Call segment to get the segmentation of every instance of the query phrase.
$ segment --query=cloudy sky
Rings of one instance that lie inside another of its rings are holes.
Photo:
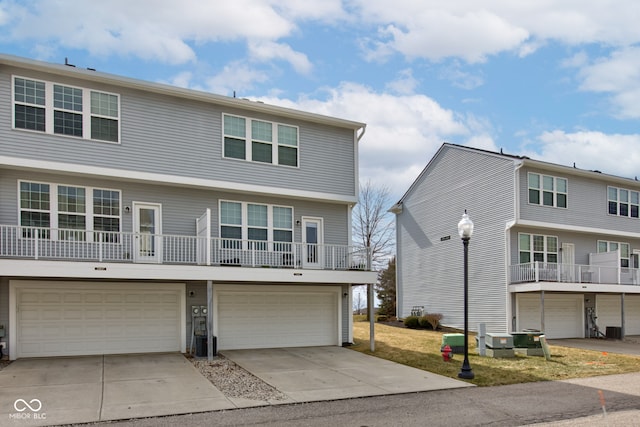
[[[231,1],[171,0],[40,0],[22,1],[0,0],[0,52],[63,64],[66,56],[75,65],[125,76],[262,101],[368,123],[361,147],[361,179],[391,186],[392,198],[399,198],[444,141],[530,157],[630,177],[640,175],[640,4],[635,0],[561,0],[456,0],[447,2],[427,0],[235,0]]]

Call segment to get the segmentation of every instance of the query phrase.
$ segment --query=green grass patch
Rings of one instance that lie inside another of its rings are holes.
[[[556,346],[550,346],[552,357],[549,362],[543,357],[517,355],[513,358],[498,358],[482,357],[477,354],[474,336],[469,336],[469,361],[476,378],[470,382],[479,386],[492,386],[531,382],[569,379],[640,371],[640,357],[624,355]],[[452,362],[444,362],[440,350],[443,332],[411,329],[380,324],[375,324],[375,353],[370,353],[369,330],[369,322],[354,322],[354,343],[353,350],[456,379],[464,356],[456,353]]]

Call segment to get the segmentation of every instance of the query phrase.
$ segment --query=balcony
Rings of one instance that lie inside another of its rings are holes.
[[[640,285],[640,269],[634,268],[625,268],[613,266],[587,265],[573,265],[539,262],[519,264],[510,266],[510,273],[509,284],[540,282],[578,283],[622,285]]]
[[[0,225],[0,258],[125,263],[147,263],[212,266],[227,266],[269,268],[289,268],[370,271],[368,249],[345,245],[323,245],[294,242],[283,242],[225,239],[221,238],[159,234],[144,234],[120,232],[106,232],[27,227]]]

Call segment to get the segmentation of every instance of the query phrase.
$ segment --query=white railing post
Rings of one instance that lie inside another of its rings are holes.
[[[98,241],[99,247],[99,261],[102,262],[103,260],[103,254],[104,236],[104,232],[99,232],[99,235],[100,237]]]
[[[535,282],[539,282],[539,263],[538,261],[534,261],[534,276]]]
[[[32,229],[34,233],[34,251],[36,261],[38,258],[39,260],[39,236],[40,230],[36,229]]]

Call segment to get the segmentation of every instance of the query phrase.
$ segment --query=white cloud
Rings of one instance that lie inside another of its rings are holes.
[[[68,0],[64,2],[53,0],[41,0],[26,6],[9,2],[4,8],[12,18],[6,25],[5,36],[17,40],[31,40],[46,41],[52,55],[60,48],[84,49],[96,56],[113,55],[134,55],[144,59],[151,59],[173,64],[178,64],[196,60],[196,54],[190,44],[251,39],[256,40],[274,40],[291,34],[296,28],[295,22],[283,16],[275,5],[261,0],[235,0],[231,2],[204,2],[197,0],[135,0],[111,0],[107,2],[94,2],[83,0]],[[294,1],[289,1],[287,10],[292,17],[310,15]]]
[[[253,41],[249,43],[249,49],[252,59],[267,62],[273,59],[280,59],[289,62],[296,71],[301,74],[309,74],[312,69],[312,65],[306,55],[302,53],[294,51],[290,46],[270,41]]]
[[[413,75],[412,69],[404,69],[399,72],[397,78],[393,81],[389,82],[386,86],[389,91],[399,94],[404,95],[408,95],[414,93],[417,86],[418,86],[419,82]]]
[[[516,52],[520,56],[530,55],[549,41],[556,41],[571,46],[586,44],[599,44],[613,46],[627,46],[640,42],[640,28],[637,24],[637,17],[640,13],[640,4],[634,0],[618,1],[611,0],[592,2],[573,0],[558,2],[538,0],[513,1],[495,0],[461,0],[453,2],[444,2],[437,0],[353,0],[361,19],[368,24],[378,25],[383,31],[383,35],[366,43],[368,58],[388,57],[392,50],[410,58],[420,57],[436,61],[451,57],[457,57],[471,63],[484,61],[488,56],[511,51]]]
[[[215,75],[207,79],[206,84],[207,88],[212,92],[229,96],[236,94],[240,97],[244,96],[243,94],[254,87],[255,83],[260,83],[268,80],[268,75],[260,70],[250,68],[249,66],[240,62],[231,63],[224,67],[222,71]]]
[[[578,76],[582,79],[580,90],[609,94],[614,110],[614,114],[622,118],[640,118],[640,105],[638,101],[640,94],[640,47],[631,47],[613,51],[609,57],[599,58],[589,64],[584,65]]]
[[[640,176],[640,152],[637,148],[640,144],[640,134],[605,134],[601,132],[585,131],[569,133],[559,130],[542,133],[535,141],[537,148],[533,149],[528,149],[522,154],[527,155],[534,159],[546,161],[571,167],[575,163],[577,168],[591,170],[598,170],[608,174],[626,177]]]

